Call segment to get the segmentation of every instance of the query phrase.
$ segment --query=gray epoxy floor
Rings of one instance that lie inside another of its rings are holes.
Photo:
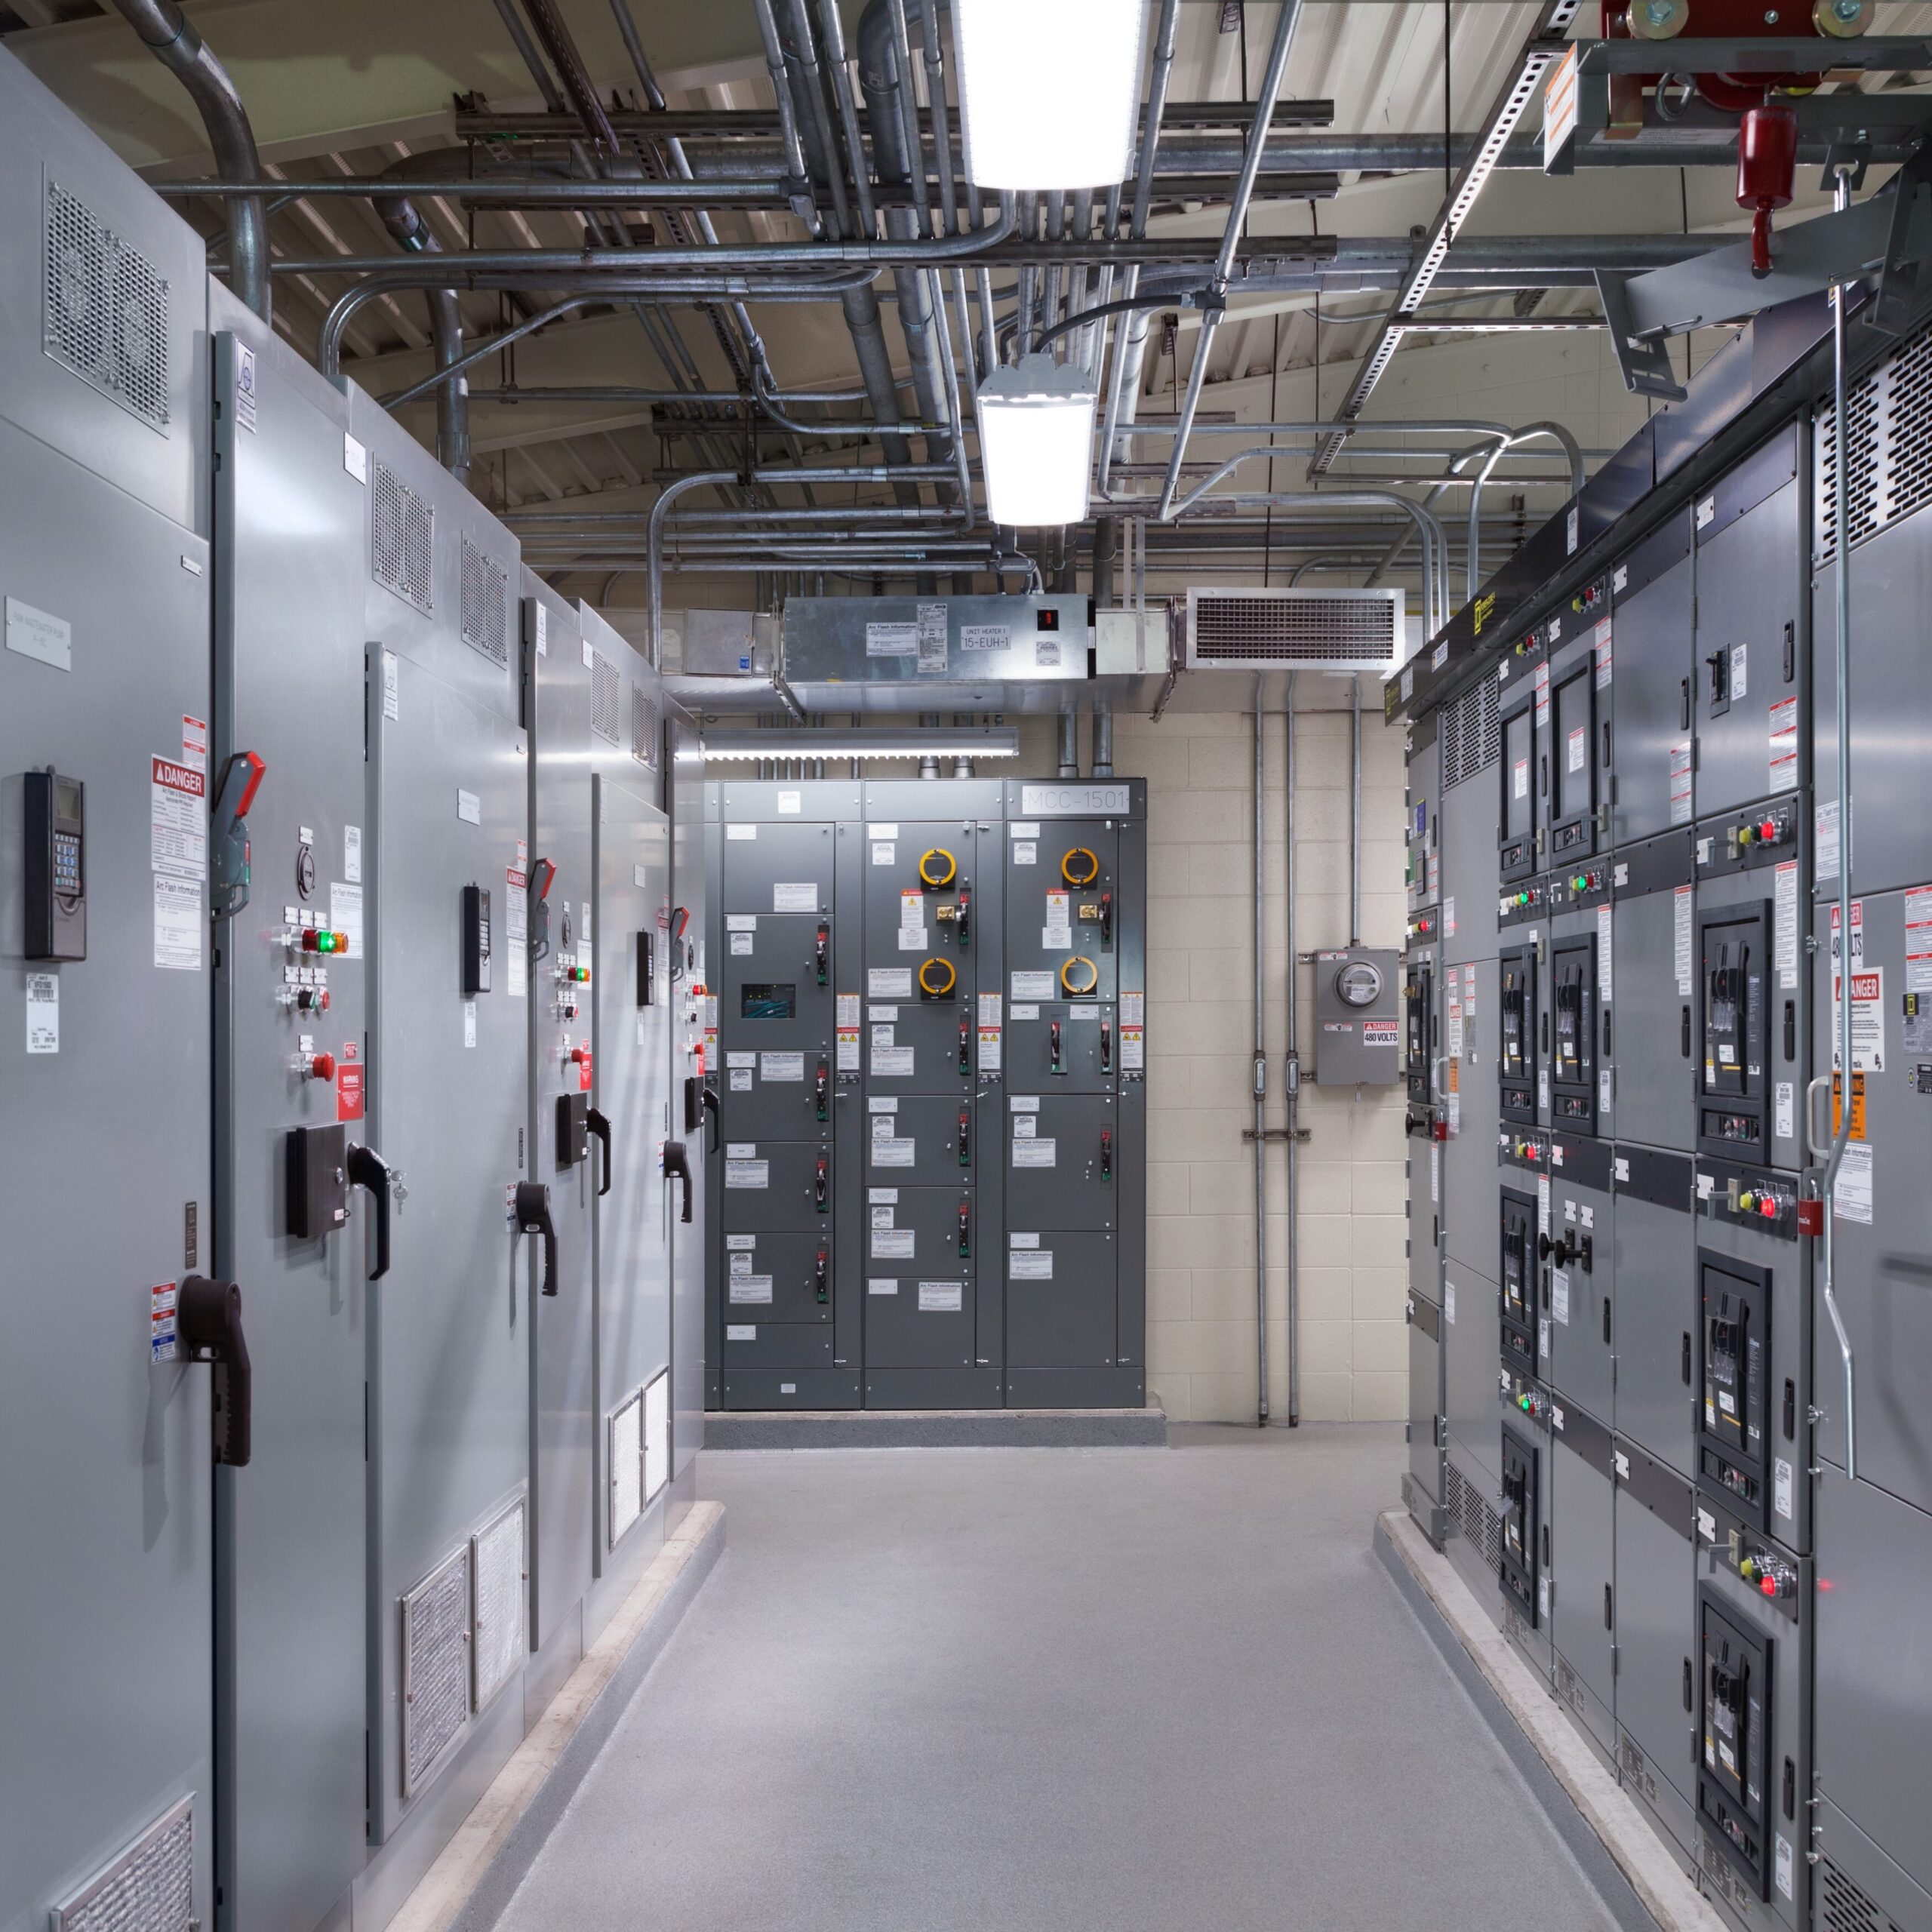
[[[700,1488],[727,1504],[728,1551],[580,1789],[502,1922],[506,1931],[949,1932],[990,1927],[1134,1932],[1223,1927],[1331,1932],[1611,1932],[1611,1918],[1370,1549],[1373,1517],[1398,1497],[1400,1428],[1332,1426],[1272,1433],[1179,1429],[1171,1449],[737,1452],[703,1458]]]

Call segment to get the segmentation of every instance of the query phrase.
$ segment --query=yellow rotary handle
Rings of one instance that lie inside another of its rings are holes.
[[[917,871],[923,884],[929,889],[943,889],[952,883],[956,875],[956,863],[953,855],[944,848],[929,848],[921,857]]]
[[[921,992],[929,998],[943,998],[952,992],[956,983],[956,973],[950,961],[943,956],[934,955],[923,961],[918,970],[918,980]],[[929,977],[936,974],[943,974],[943,980],[936,985]]]
[[[1097,854],[1089,848],[1077,848],[1070,850],[1063,856],[1061,869],[1063,878],[1066,883],[1075,888],[1083,888],[1094,884],[1100,876],[1100,866]],[[1079,864],[1084,860],[1084,868]]]
[[[1083,955],[1073,955],[1063,963],[1060,972],[1060,983],[1064,991],[1072,996],[1078,997],[1093,994],[1097,990],[1099,978],[1097,967],[1092,960]],[[1076,983],[1076,969],[1084,968],[1084,983]]]

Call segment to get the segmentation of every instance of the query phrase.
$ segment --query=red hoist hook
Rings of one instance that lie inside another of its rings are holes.
[[[1749,109],[1743,115],[1740,126],[1736,200],[1740,207],[1752,210],[1752,260],[1753,275],[1761,278],[1771,273],[1771,212],[1789,205],[1792,199],[1798,140],[1798,121],[1795,110],[1788,105],[1764,103]]]

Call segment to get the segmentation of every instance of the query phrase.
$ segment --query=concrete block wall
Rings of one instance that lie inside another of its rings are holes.
[[[1149,1384],[1176,1420],[1254,1423],[1257,1417],[1258,1367],[1253,1148],[1241,1136],[1252,1121],[1254,789],[1251,717],[1171,712],[1159,722],[1124,716],[1115,722],[1115,772],[1149,781]],[[1324,1089],[1315,1083],[1311,966],[1299,964],[1303,1086],[1299,1196],[1300,1414],[1308,1420],[1398,1419],[1406,1413],[1404,1101],[1401,1088]],[[1296,952],[1343,946],[1349,938],[1349,721],[1346,681],[1305,674],[1295,721]],[[1379,681],[1365,680],[1362,733],[1362,943],[1398,948],[1404,917],[1401,734],[1382,724]],[[1273,712],[1263,721],[1264,1015],[1269,1125],[1282,1124],[1287,935],[1284,888],[1284,719]],[[1288,1419],[1286,1154],[1278,1141],[1265,1152],[1270,1420]],[[1029,772],[1052,772],[1053,726],[1029,720],[1021,763]]]

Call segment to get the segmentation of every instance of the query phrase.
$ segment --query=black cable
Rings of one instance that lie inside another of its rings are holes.
[[[1072,332],[1100,318],[1114,314],[1175,306],[1183,308],[1202,305],[1208,292],[1204,290],[1176,295],[1172,291],[1155,295],[1139,295],[1111,300],[1068,316],[1033,337],[1029,352],[1038,354],[1055,338]],[[999,331],[1003,350],[1006,340],[1017,333],[1017,319]]]

